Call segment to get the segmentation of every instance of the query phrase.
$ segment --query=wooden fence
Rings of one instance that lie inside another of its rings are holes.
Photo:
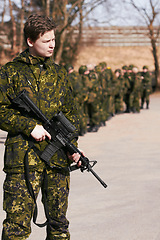
[[[148,29],[145,27],[94,27],[92,28],[85,28],[83,29],[82,40],[82,44],[85,45],[92,45],[90,44],[97,46],[149,46],[151,45],[150,40],[148,36]],[[73,40],[76,37],[78,33],[78,30],[74,30]],[[160,39],[159,38],[156,45],[160,45]],[[155,35],[156,33],[157,27],[156,29],[155,27]]]

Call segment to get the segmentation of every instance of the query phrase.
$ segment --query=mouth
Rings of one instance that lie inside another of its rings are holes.
[[[48,51],[49,53],[53,53],[54,49],[49,49]]]

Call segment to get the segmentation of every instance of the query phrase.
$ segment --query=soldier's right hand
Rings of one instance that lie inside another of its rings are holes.
[[[51,135],[46,131],[42,125],[36,125],[34,129],[32,130],[31,135],[36,141],[41,141],[45,140],[46,137],[50,138],[48,139],[51,140]]]

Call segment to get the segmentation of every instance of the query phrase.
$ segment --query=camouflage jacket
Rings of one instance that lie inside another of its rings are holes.
[[[151,76],[149,72],[143,72],[141,73],[142,79],[142,89],[144,90],[145,89],[149,91],[151,91],[151,84],[152,86],[151,81]]]
[[[79,122],[78,124],[77,109],[72,94],[72,88],[65,69],[54,63],[50,57],[46,59],[30,56],[28,48],[12,61],[3,66],[0,71],[0,128],[8,133],[7,139],[5,145],[6,145],[4,159],[4,171],[9,172],[19,172],[23,171],[24,165],[24,157],[28,147],[28,140],[35,140],[29,135],[37,124],[43,124],[35,118],[25,115],[10,107],[10,98],[16,97],[18,93],[24,89],[27,89],[27,94],[48,119],[50,119],[61,110],[77,129]],[[44,164],[39,158],[32,148],[28,155],[29,163],[31,169],[36,169],[43,170]],[[66,155],[62,157],[61,151],[54,154],[51,160],[52,163],[65,168],[69,164]],[[39,150],[43,151],[47,144],[47,141],[35,142],[35,144]],[[75,139],[74,143],[77,144]]]

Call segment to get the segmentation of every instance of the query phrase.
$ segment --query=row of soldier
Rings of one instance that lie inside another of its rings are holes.
[[[140,72],[137,67],[133,65],[123,66],[122,69],[117,69],[113,72],[109,66],[108,68],[106,62],[101,62],[93,68],[89,69],[86,65],[82,65],[79,69],[79,71],[75,71],[72,65],[66,65],[65,67],[69,75],[72,84],[74,97],[77,103],[79,110],[80,126],[79,135],[82,136],[87,132],[97,132],[100,126],[106,126],[106,121],[108,120],[116,114],[133,112],[138,114],[143,107],[146,102],[146,108],[149,109],[149,96],[151,92],[151,76],[146,65]]]

